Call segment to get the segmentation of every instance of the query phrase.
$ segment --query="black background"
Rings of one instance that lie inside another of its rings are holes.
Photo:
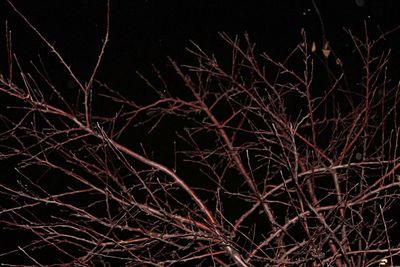
[[[236,2],[226,1],[148,1],[111,1],[111,30],[110,41],[103,63],[98,74],[98,79],[106,82],[114,88],[128,94],[147,89],[137,89],[142,86],[135,72],[139,71],[145,73],[151,69],[151,63],[163,68],[167,61],[165,57],[169,56],[181,62],[187,62],[190,58],[185,50],[191,39],[198,44],[206,51],[218,54],[222,51],[226,51],[227,45],[218,37],[218,32],[225,32],[232,36],[247,32],[260,50],[279,58],[284,56],[299,43],[301,27],[306,30],[310,40],[316,40],[317,46],[321,44],[322,35],[320,21],[311,0],[293,1],[289,0],[243,1]],[[104,33],[106,1],[84,0],[64,1],[28,1],[20,0],[12,2],[62,54],[73,69],[83,79],[87,78],[96,59]],[[343,29],[349,29],[357,35],[363,36],[365,22],[371,32],[387,31],[398,25],[398,12],[394,1],[365,0],[365,6],[358,6],[354,0],[345,1],[316,1],[326,30],[326,36],[335,50],[350,50],[351,41]],[[50,69],[57,66],[57,61],[39,39],[10,8],[6,1],[0,3],[0,17],[3,24],[6,20],[13,33],[14,50],[21,60],[36,59],[38,54],[49,59]],[[398,33],[388,42],[391,47],[396,47],[400,39]],[[4,27],[1,27],[2,32],[4,37]],[[0,64],[3,69],[6,64]]]

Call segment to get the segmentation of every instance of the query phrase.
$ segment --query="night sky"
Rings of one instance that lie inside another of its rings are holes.
[[[218,32],[225,32],[232,36],[247,32],[258,48],[279,58],[284,56],[300,42],[300,28],[306,29],[308,36],[318,44],[322,42],[321,24],[311,0],[294,1],[288,0],[274,0],[231,3],[227,1],[111,1],[111,19],[110,42],[102,65],[99,72],[98,79],[108,83],[115,89],[128,92],[141,85],[135,72],[148,73],[153,63],[161,68],[167,64],[167,55],[183,63],[191,58],[184,49],[190,45],[189,40],[193,40],[208,52],[217,54],[222,51],[226,51],[227,46],[218,35]],[[87,77],[89,70],[95,62],[104,32],[106,6],[105,1],[82,0],[72,1],[20,1],[12,1],[18,9],[22,12],[65,57],[74,70],[83,78]],[[349,1],[316,1],[324,24],[326,36],[335,50],[348,47],[350,41],[343,29],[351,29],[355,34],[362,35],[365,21],[372,31],[389,30],[399,23],[397,10],[394,6],[395,1],[361,0]],[[57,62],[49,55],[49,51],[3,0],[0,6],[0,15],[2,22],[1,33],[4,33],[4,22],[8,21],[9,26],[12,31],[15,51],[21,60],[35,60],[39,54],[50,59],[47,63],[56,66]],[[399,41],[400,37],[393,37],[392,44]]]

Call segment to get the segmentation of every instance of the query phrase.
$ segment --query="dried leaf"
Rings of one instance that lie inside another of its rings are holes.
[[[322,52],[326,59],[327,58],[328,58],[331,52],[330,45],[329,46],[329,41],[326,41],[324,44],[322,51]]]
[[[314,53],[316,50],[316,46],[315,42],[312,42],[311,52]]]
[[[330,54],[331,50],[329,49],[322,49],[322,52],[326,59],[327,58],[328,58]]]

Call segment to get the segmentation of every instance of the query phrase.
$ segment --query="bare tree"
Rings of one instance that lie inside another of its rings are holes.
[[[400,247],[392,235],[399,229],[393,220],[394,209],[399,203],[399,154],[400,128],[398,124],[400,92],[397,80],[391,80],[387,67],[391,53],[375,51],[376,45],[387,33],[370,40],[366,28],[364,37],[360,39],[348,32],[360,62],[353,63],[339,58],[326,43],[321,51],[301,33],[301,42],[284,60],[278,60],[265,53],[259,53],[247,35],[241,40],[220,34],[232,56],[221,60],[193,44],[189,51],[197,61],[192,65],[182,65],[170,58],[171,66],[181,80],[179,84],[172,82],[155,69],[156,80],[139,74],[154,93],[154,99],[142,101],[129,99],[95,78],[107,44],[109,32],[109,4],[105,36],[91,75],[86,81],[80,80],[57,49],[10,3],[14,10],[48,47],[74,82],[77,91],[66,92],[56,87],[43,67],[34,63],[29,67],[35,71],[26,71],[12,49],[11,31],[7,30],[8,71],[0,76],[0,96],[11,103],[1,114],[0,161],[14,165],[15,173],[1,176],[0,191],[0,226],[27,237],[17,241],[16,247],[10,247],[0,252],[0,261],[6,265],[59,266],[90,266],[112,262],[132,266],[177,266],[181,265],[225,266],[375,266],[384,256],[391,264],[400,251]],[[346,80],[345,63],[360,70],[361,76]],[[139,136],[171,134],[147,144]]]

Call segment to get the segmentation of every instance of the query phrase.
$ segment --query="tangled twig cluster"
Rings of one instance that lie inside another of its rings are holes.
[[[81,81],[54,46],[21,14],[15,10],[55,55],[74,83],[76,90],[65,92],[54,85],[44,69],[33,63],[34,72],[25,71],[12,51],[11,36],[7,34],[9,72],[0,76],[0,95],[12,103],[1,113],[0,160],[14,165],[13,175],[2,175],[0,186],[0,226],[28,235],[27,240],[21,239],[16,246],[0,252],[0,256],[10,264],[91,266],[96,263],[115,262],[135,266],[173,266],[183,264],[257,266],[372,266],[384,256],[391,260],[400,253],[400,247],[392,241],[391,231],[397,230],[389,215],[399,203],[400,129],[398,122],[400,91],[397,83],[388,78],[389,53],[376,54],[375,46],[385,35],[370,41],[366,30],[364,40],[348,33],[360,60],[361,79],[353,83],[348,82],[343,67],[346,62],[333,53],[321,60],[302,31],[301,42],[286,59],[279,61],[265,53],[259,55],[247,35],[242,41],[224,34],[220,35],[232,52],[230,58],[221,61],[195,44],[189,51],[198,62],[191,65],[181,65],[170,58],[170,63],[181,80],[180,84],[172,84],[157,71],[158,82],[141,76],[154,93],[154,99],[143,101],[130,99],[95,79],[108,39],[108,25],[99,57],[87,82]],[[137,136],[156,132],[172,132],[173,139],[164,138],[153,148]],[[54,258],[42,257],[51,252]]]

